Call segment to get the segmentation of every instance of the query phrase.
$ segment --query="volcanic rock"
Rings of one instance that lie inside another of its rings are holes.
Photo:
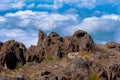
[[[45,52],[42,48],[43,47],[40,47],[32,45],[29,49],[28,48],[25,54],[25,57],[27,62],[34,62],[32,61],[40,63],[44,58]]]
[[[88,34],[87,33],[87,32],[80,30],[76,31],[73,35],[73,36],[68,37],[64,38],[64,42],[65,40],[64,44],[66,45],[64,45],[67,51],[70,52],[79,52],[80,50],[84,50],[89,51],[94,49],[94,43],[90,35]]]
[[[62,37],[58,34],[55,32],[51,32],[51,33],[47,35],[42,31],[40,29],[38,36],[38,41],[37,45],[32,45],[27,50],[26,48],[22,43],[12,40],[5,42],[4,43],[0,42],[0,79],[5,80],[54,80],[77,80],[75,79],[82,80],[91,80],[90,77],[94,78],[98,78],[94,80],[120,80],[120,44],[118,44],[114,42],[109,42],[105,45],[95,44],[94,43],[91,37],[87,32],[80,30],[76,31],[72,36]],[[19,68],[15,69],[17,64],[17,63],[21,63],[24,65],[21,69]],[[5,67],[2,66],[7,66],[7,70]],[[13,71],[8,69],[14,69]]]
[[[1,49],[3,45],[2,41],[1,43],[0,41],[0,52],[1,50]]]
[[[24,54],[26,50],[26,46],[25,48],[24,44],[21,43],[13,40],[9,40],[11,41],[8,41],[4,43],[3,44],[3,45],[0,52],[0,62],[4,67],[6,64],[7,68],[12,69],[14,69],[19,61],[21,63],[24,64],[25,64],[26,60],[25,62]]]
[[[42,46],[42,43],[46,36],[47,38],[47,35],[41,30],[39,30],[38,39],[39,37],[37,46]]]
[[[120,44],[118,44],[115,42],[110,42],[106,43],[105,47],[107,47],[107,48],[115,50],[120,51]]]
[[[52,72],[48,71],[43,71],[45,72],[41,72],[41,76],[45,76],[50,74]]]
[[[59,50],[62,48],[63,44],[63,38],[58,35],[57,33],[53,32],[52,32],[43,40],[43,44],[42,47],[44,48],[46,55],[54,55],[52,56],[56,55],[56,56],[60,54],[61,52],[62,54],[62,50]],[[59,55],[59,57],[60,57],[60,56]]]
[[[89,51],[94,49],[94,43],[90,35],[88,34],[87,33],[87,32],[80,30],[76,31],[73,35],[73,36],[66,37],[64,38],[60,36],[60,35],[55,32],[51,32],[48,36],[42,31],[40,29],[38,36],[38,42],[37,46],[32,46],[27,50],[26,57],[26,61],[30,62],[34,61],[41,62],[43,59],[44,58],[47,56],[51,55],[52,56],[58,56],[56,57],[61,58],[65,55],[66,55],[71,52],[80,52],[78,51],[82,49],[88,51]]]

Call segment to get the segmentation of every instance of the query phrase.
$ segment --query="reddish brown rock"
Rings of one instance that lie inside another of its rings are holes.
[[[87,32],[80,30],[76,31],[73,35],[73,36],[68,37],[64,38],[65,42],[64,41],[65,47],[66,49],[67,47],[67,51],[70,52],[80,52],[78,51],[82,49],[83,50],[89,51],[94,49],[94,43],[90,35],[88,34],[87,33]]]
[[[30,60],[31,58],[30,62],[31,61],[33,61],[33,57],[36,56],[41,60],[40,58],[44,56],[44,57],[49,55],[53,56],[57,56],[57,57],[61,58],[65,55],[66,55],[71,52],[80,52],[78,51],[82,49],[87,51],[95,49],[94,48],[94,43],[90,35],[88,34],[87,33],[87,32],[80,30],[76,31],[73,35],[74,36],[66,37],[64,38],[60,36],[60,35],[55,32],[51,32],[48,36],[42,31],[40,29],[38,37],[38,42],[37,46],[32,46],[28,49],[27,53],[31,55],[31,57],[29,57]],[[27,57],[27,61],[29,61],[28,59],[29,58]]]
[[[44,58],[45,53],[43,49],[40,47],[34,46],[32,45],[26,52],[25,57],[27,62],[35,62],[33,61],[40,63]]]
[[[4,43],[3,44],[3,45],[0,52],[0,63],[5,66],[6,64],[7,68],[12,69],[14,69],[15,68],[17,63],[19,62],[23,64],[25,64],[25,61],[24,54],[26,50],[26,47],[21,43],[13,40],[9,40],[11,41],[8,41]]]
[[[118,44],[115,42],[109,42],[107,43],[106,43],[105,47],[110,48],[108,49],[113,49],[119,51],[120,51],[120,44]]]
[[[44,31],[39,30],[38,39],[39,37],[37,46],[42,46],[42,43],[46,36],[47,38],[47,35],[43,32]]]
[[[0,41],[0,52],[1,50],[1,49],[3,45],[2,41],[1,43]]]
[[[57,55],[58,55],[60,50],[61,47],[62,49],[63,45],[63,38],[58,35],[57,33],[53,32],[51,32],[43,41],[42,47],[44,48],[46,55],[54,55],[52,56]]]
[[[0,78],[4,80],[9,79],[13,79],[36,80],[77,80],[75,79],[82,80],[89,80],[89,77],[95,78],[95,77],[99,79],[100,80],[120,80],[120,51],[119,53],[120,48],[120,44],[118,44],[114,42],[110,42],[105,45],[94,45],[94,43],[91,37],[87,32],[81,30],[77,30],[72,36],[68,36],[64,38],[55,32],[51,32],[48,36],[42,31],[39,32],[38,38],[38,43],[37,45],[33,45],[26,50],[25,46],[21,43],[13,40],[8,41],[4,43],[0,42],[0,64],[5,65],[10,69],[15,69],[13,71],[7,69],[0,66],[0,71],[1,73]],[[19,62],[23,64],[26,62],[29,62],[20,68],[22,69],[16,69],[15,70],[16,64]],[[70,59],[69,55],[70,53],[72,57],[73,56],[75,57]],[[90,51],[95,50],[92,52]],[[62,59],[57,59],[60,58]]]

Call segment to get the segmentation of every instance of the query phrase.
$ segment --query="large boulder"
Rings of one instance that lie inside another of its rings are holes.
[[[39,47],[37,46],[31,45],[31,47],[27,49],[25,56],[27,62],[36,62],[40,63],[44,58],[45,53],[43,49],[41,48],[43,47]]]
[[[43,41],[43,45],[42,45],[45,51],[46,55],[57,55],[63,51],[60,51],[60,50],[63,46],[63,38],[59,36],[56,32],[51,32]]]
[[[84,50],[89,51],[94,49],[94,43],[91,37],[87,32],[80,30],[76,31],[73,35],[73,36],[68,37],[64,38],[65,42],[64,43],[66,49],[67,47],[67,51],[70,52],[79,52],[80,50]]]
[[[9,40],[11,41],[8,41],[4,43],[3,44],[3,45],[0,52],[0,62],[3,66],[7,66],[7,68],[12,69],[16,68],[17,63],[20,62],[21,64],[25,64],[26,60],[25,62],[24,54],[26,50],[26,46],[25,48],[24,44],[21,43],[13,40]]]
[[[109,42],[107,43],[106,43],[105,47],[111,49],[115,50],[120,51],[120,44],[118,44],[115,42]]]

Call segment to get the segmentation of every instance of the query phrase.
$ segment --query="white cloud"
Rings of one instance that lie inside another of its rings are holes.
[[[40,4],[36,6],[38,7],[36,8],[47,8],[48,9],[53,8],[53,5],[45,4]]]
[[[35,5],[35,3],[31,3],[33,4],[27,5],[27,8],[30,9],[34,7]]]
[[[16,9],[20,9],[24,7],[25,6],[25,2],[24,4],[23,0],[18,1],[20,0],[4,0],[0,2],[0,10],[5,11],[3,10]]]
[[[37,43],[37,38],[38,40],[37,36],[37,32],[33,31],[27,31],[20,29],[6,29],[2,28],[4,29],[0,29],[0,32],[3,34],[0,34],[1,39],[2,37],[1,41],[14,40],[16,40],[22,42],[28,47],[32,44],[32,45],[36,45]]]
[[[109,4],[116,5],[120,5],[120,1],[118,0],[46,0],[42,1],[42,0],[41,1],[37,0],[2,0],[0,3],[0,10],[4,10],[19,9],[23,9],[24,7],[28,9],[30,9],[34,7],[39,8],[55,9],[58,9],[62,7],[66,4],[71,6],[71,5],[75,7],[82,8],[89,8],[90,9],[96,7],[98,5]],[[28,4],[29,3],[31,4]],[[38,6],[35,6],[36,5]]]
[[[99,42],[105,43],[107,39],[112,40],[119,42],[119,39],[115,36],[118,36],[120,28],[119,29],[120,21],[120,15],[110,14],[112,15],[104,15],[100,17],[89,17],[82,20],[80,20],[78,15],[74,14],[60,14],[56,13],[40,12],[34,12],[30,10],[25,10],[27,11],[19,11],[15,13],[8,13],[3,16],[0,16],[0,33],[3,33],[1,34],[0,35],[0,40],[5,41],[10,39],[14,39],[25,43],[28,47],[29,46],[32,44],[37,44],[37,37],[38,29],[41,29],[45,31],[49,31],[56,30],[60,32],[65,35],[70,35],[75,31],[79,29],[80,29],[84,30],[93,35],[97,36],[96,40]],[[105,35],[108,34],[107,36]],[[113,34],[110,34],[111,33]]]
[[[17,25],[21,27],[26,27],[30,24],[30,20],[28,19],[23,19],[25,20],[21,20],[20,23],[19,21]]]
[[[21,9],[25,4],[21,1],[14,3],[10,5],[12,7],[10,8],[16,9],[14,8]]]
[[[72,5],[76,6],[80,8],[91,8],[89,9],[96,7],[98,5],[109,4],[116,5],[120,5],[120,1],[118,0],[54,0],[54,6],[55,4],[56,8],[60,8],[61,7],[65,4]]]
[[[25,10],[27,11],[19,11],[15,13],[8,13],[3,16],[0,17],[0,21],[3,21],[0,24],[0,33],[3,33],[1,34],[0,35],[0,40],[5,41],[11,39],[13,39],[24,42],[27,46],[30,46],[32,44],[36,44],[37,42],[37,35],[38,31],[36,30],[41,29],[45,31],[55,30],[56,28],[70,26],[68,25],[78,23],[78,16],[76,15],[68,14],[64,15],[56,13],[39,12],[34,12],[30,10]]]
[[[10,22],[13,21],[14,23],[14,25],[16,25],[18,27],[28,27],[28,25],[30,29],[30,27],[34,28],[33,27],[38,29],[49,30],[54,29],[58,27],[61,27],[64,23],[62,22],[71,21],[75,22],[79,21],[77,19],[77,15],[73,15],[69,14],[65,15],[54,13],[40,12],[34,12],[30,10],[25,10],[27,11],[19,11],[15,13],[9,13],[4,16],[5,20],[6,19],[10,26],[12,26],[13,24]]]
[[[101,38],[102,40],[106,40],[105,41],[103,41],[101,42],[106,42],[107,39],[108,40],[113,40],[117,42],[118,42],[117,38],[115,36],[117,35],[118,38],[118,33],[120,29],[120,15],[110,14],[112,15],[104,15],[101,17],[92,17],[86,18],[79,23],[80,24],[69,26],[71,27],[66,28],[63,32],[65,32],[65,34],[73,34],[73,32],[79,29],[85,30],[86,31],[91,34],[98,37],[95,39],[98,41],[101,41],[99,40],[96,39]]]
[[[6,20],[4,17],[0,16],[0,23],[3,22],[7,21]]]
[[[25,32],[23,30],[17,29],[1,29],[0,32],[3,34],[0,34],[0,36],[13,37],[14,38],[18,37],[25,36]]]

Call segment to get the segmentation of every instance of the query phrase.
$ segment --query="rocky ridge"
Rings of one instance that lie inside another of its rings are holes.
[[[72,36],[62,37],[58,34],[56,32],[52,32],[48,35],[47,35],[42,31],[40,29],[38,36],[38,44],[36,45],[32,45],[27,49],[23,43],[15,41],[16,40],[11,40],[4,42],[0,42],[0,79],[5,80],[94,80],[92,79],[90,78],[96,78],[95,80],[120,80],[120,44],[118,44],[114,42],[108,42],[107,44],[103,45],[99,45],[94,43],[92,37],[86,32],[82,30],[79,30],[75,32]]]

